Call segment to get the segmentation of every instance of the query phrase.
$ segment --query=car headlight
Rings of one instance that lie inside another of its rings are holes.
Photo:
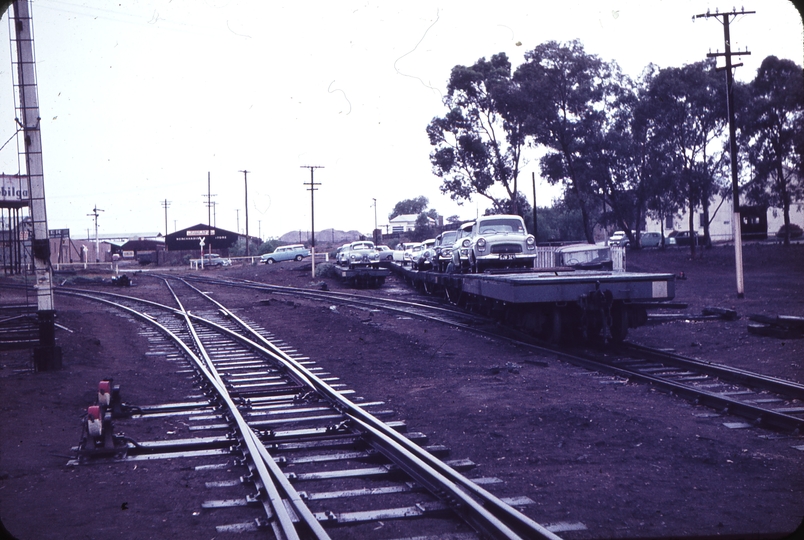
[[[476,245],[479,251],[484,251],[487,243],[485,239],[481,237],[476,241]]]
[[[534,250],[535,248],[536,240],[535,242],[535,238],[533,235],[529,235],[526,239],[526,245],[528,250]]]
[[[431,255],[429,252],[424,252],[422,256],[423,256],[424,259],[429,259]]]
[[[462,241],[462,247],[467,248],[470,246],[471,242],[471,241],[467,238]]]

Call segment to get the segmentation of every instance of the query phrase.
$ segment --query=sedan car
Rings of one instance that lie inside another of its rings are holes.
[[[290,260],[301,261],[306,257],[310,256],[311,252],[302,245],[300,243],[295,245],[281,246],[276,248],[272,253],[263,254],[260,258],[260,262],[266,264],[272,264],[279,262]]]
[[[455,230],[444,232],[436,238],[436,248],[435,246],[436,255],[434,263],[434,268],[440,272],[444,272],[452,259],[452,252],[454,245],[458,239],[459,231]]]
[[[231,266],[232,263],[230,259],[224,258],[217,254],[205,254],[203,258],[203,265],[206,267]]]
[[[642,248],[653,247],[658,247],[662,245],[662,234],[659,232],[642,232],[640,235],[640,245]]]
[[[535,237],[527,233],[524,221],[520,215],[491,215],[478,218],[472,227],[470,235],[460,240],[453,252],[453,271],[479,273],[490,267],[505,268],[532,267],[536,257],[536,244]],[[466,249],[468,261],[464,263],[460,253]]]
[[[338,264],[353,269],[357,267],[369,267],[378,268],[380,257],[373,242],[371,241],[358,241],[350,243],[349,247],[340,252],[338,258]]]
[[[416,252],[415,258],[412,256],[411,264],[413,269],[420,270],[429,270],[433,268],[433,261],[435,257],[435,251],[436,239],[427,239],[421,245],[421,250]]]
[[[377,245],[375,248],[379,255],[379,262],[389,262],[393,261],[393,250],[389,247],[385,245]]]
[[[410,250],[416,243],[399,243],[394,250],[393,257],[393,261],[398,263],[404,265],[410,264]]]
[[[689,230],[683,231],[672,231],[668,237],[668,245],[689,246],[694,242],[696,246],[700,244],[700,238],[697,232],[693,232],[692,237]]]
[[[608,242],[610,246],[615,246],[630,247],[630,239],[625,231],[615,231],[609,238]]]
[[[804,230],[796,224],[792,223],[789,226],[789,235],[791,239],[799,238],[804,235]],[[776,234],[776,238],[783,238],[786,236],[788,229],[785,225],[782,225]]]

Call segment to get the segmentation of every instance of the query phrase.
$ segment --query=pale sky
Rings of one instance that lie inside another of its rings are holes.
[[[316,165],[315,231],[332,228],[370,233],[374,226],[376,198],[377,222],[382,227],[396,202],[424,195],[441,215],[470,219],[490,205],[482,198],[459,206],[439,192],[440,180],[431,173],[426,125],[446,112],[441,100],[451,69],[505,51],[515,68],[524,61],[524,53],[547,41],[580,39],[587,52],[616,63],[634,78],[649,64],[678,67],[704,59],[709,51],[723,51],[723,28],[718,18],[691,20],[708,9],[732,10],[733,5],[704,0],[609,0],[468,2],[464,1],[396,2],[314,1],[310,2],[197,0],[35,0],[32,4],[48,219],[50,229],[70,228],[72,238],[84,238],[93,226],[92,208],[100,208],[99,234],[165,231],[164,199],[168,201],[168,233],[207,220],[207,177],[210,173],[216,226],[234,231],[245,231],[245,184],[242,170],[248,170],[249,233],[265,238],[311,227],[310,171],[302,166]],[[802,64],[802,24],[789,0],[765,0],[735,7],[756,11],[731,23],[732,48],[751,51],[734,74],[740,81],[750,81],[764,58],[772,54]],[[16,132],[7,14],[0,26],[0,39],[8,51],[0,65],[0,145]],[[559,192],[540,179],[536,152],[527,151],[520,189],[532,199],[531,173],[536,171],[538,205],[545,206]],[[15,140],[0,150],[0,172],[16,174],[19,170]]]

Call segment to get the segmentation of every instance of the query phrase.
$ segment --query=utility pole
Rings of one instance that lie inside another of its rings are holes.
[[[744,299],[744,283],[742,253],[741,225],[738,177],[736,131],[734,111],[733,69],[743,65],[742,63],[732,64],[732,56],[751,55],[747,50],[743,51],[731,52],[729,21],[738,16],[757,13],[753,11],[745,11],[743,7],[739,12],[735,9],[730,12],[718,13],[717,8],[714,14],[708,12],[693,16],[693,21],[698,18],[708,18],[713,17],[721,19],[724,29],[725,53],[707,53],[708,58],[723,56],[726,64],[724,68],[726,72],[727,96],[727,110],[729,126],[731,171],[733,194],[733,207],[732,226],[734,238],[737,291],[737,298]]]
[[[239,235],[240,231],[239,214],[239,209],[240,208],[236,209],[236,229]]]
[[[314,192],[318,189],[314,187],[322,184],[314,182],[314,170],[318,168],[323,168],[323,166],[302,166],[299,168],[309,168],[311,176],[310,178],[310,182],[303,184],[309,186],[308,190],[311,192],[311,227],[312,231],[311,238],[311,249],[312,271],[312,277],[315,277],[315,238],[314,215]]]
[[[537,206],[536,193],[536,187],[535,172],[532,172],[533,194],[533,236],[536,237],[537,235],[537,215],[536,210]]]
[[[167,236],[168,232],[168,223],[167,210],[171,202],[166,199],[165,200],[161,202],[161,206],[164,208],[165,212],[165,236]]]
[[[212,243],[212,238],[211,229],[213,228],[211,212],[214,205],[211,198],[217,195],[211,194],[211,174],[208,170],[208,190],[205,196],[207,199],[206,205],[208,209],[208,221],[207,225],[210,230],[210,240],[208,243],[208,251],[211,255]]]
[[[248,196],[247,179],[247,175],[249,171],[245,170],[240,170],[244,173],[245,191],[245,222],[246,244],[246,257],[250,256],[249,245],[249,231],[248,208]]]
[[[93,209],[93,213],[86,215],[94,218],[95,237],[96,257],[96,262],[100,262],[99,259],[99,247],[98,224],[98,219],[99,215],[98,212],[102,212],[105,210],[100,209],[98,209],[96,205]]]
[[[372,236],[375,243],[375,244],[379,242],[377,228],[377,199],[373,197],[374,215],[374,227]]]

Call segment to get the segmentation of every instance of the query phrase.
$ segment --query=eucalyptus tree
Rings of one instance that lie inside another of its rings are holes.
[[[593,212],[600,207],[600,178],[606,174],[605,161],[601,161],[602,147],[605,142],[606,104],[611,92],[609,80],[613,67],[594,55],[587,54],[578,40],[567,43],[547,42],[525,54],[526,62],[518,67],[513,78],[521,94],[528,98],[520,109],[526,120],[524,128],[533,143],[546,149],[546,153],[540,160],[541,174],[552,184],[562,183],[580,210],[585,240],[593,244]]]
[[[724,133],[726,129],[726,103],[724,78],[715,72],[715,64],[713,59],[676,68],[664,68],[653,77],[643,100],[652,124],[652,143],[668,157],[666,167],[661,175],[674,185],[679,198],[676,202],[686,204],[689,209],[689,230],[692,235],[695,230],[695,210],[700,206],[703,214],[702,221],[705,243],[710,243],[709,226],[709,204],[719,185],[726,185],[723,170],[727,158],[724,146]],[[695,242],[691,246],[691,253],[695,254]]]
[[[406,199],[396,203],[392,211],[388,216],[389,220],[401,215],[414,214],[420,214],[425,211],[429,204],[429,200],[425,196],[420,196],[413,199]]]
[[[434,149],[430,155],[433,171],[442,181],[440,191],[460,203],[469,199],[475,194],[485,197],[495,204],[494,186],[502,186],[512,204],[512,212],[518,212],[516,202],[517,184],[524,143],[521,121],[518,115],[520,97],[511,82],[511,63],[503,52],[488,59],[481,58],[472,66],[457,65],[452,69],[444,101],[448,111],[444,116],[434,118],[426,128],[429,140]]]
[[[804,197],[804,182],[802,178],[802,147],[796,143],[804,137],[804,79],[801,68],[792,61],[769,56],[762,63],[750,85],[750,105],[742,116],[742,134],[753,177],[746,187],[746,199],[756,203],[774,206],[782,209],[785,228],[784,243],[789,246],[790,214],[791,203]]]

